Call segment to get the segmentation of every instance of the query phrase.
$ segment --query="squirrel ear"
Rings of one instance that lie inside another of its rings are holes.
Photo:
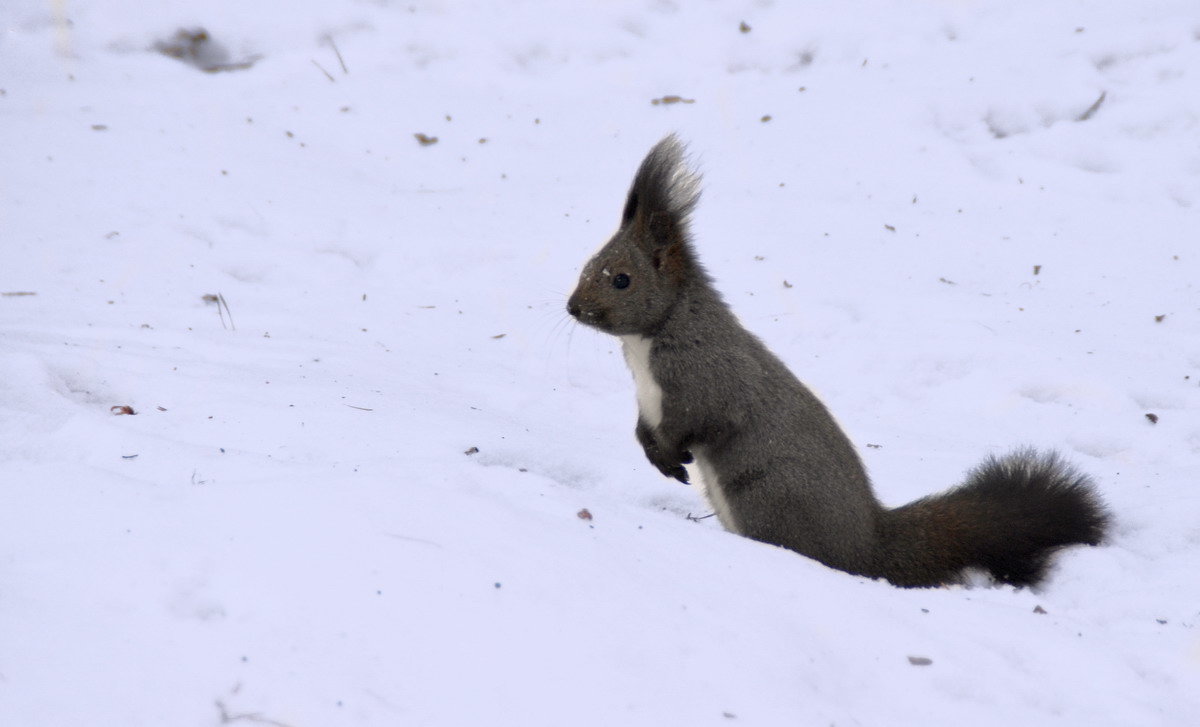
[[[655,269],[669,279],[678,280],[686,275],[689,257],[685,242],[681,238],[677,238],[658,248],[651,253],[651,259]]]
[[[688,277],[688,271],[694,268],[694,260],[686,234],[686,228],[676,216],[663,212],[651,213],[644,229],[643,244],[655,269],[668,280],[680,282]]]
[[[628,195],[622,218],[622,226],[636,224],[644,234],[638,236],[638,241],[648,253],[654,254],[675,242],[686,242],[689,217],[699,198],[699,175],[687,167],[684,155],[684,146],[675,135],[669,135],[653,147],[640,166]]]
[[[629,224],[631,220],[635,217],[638,207],[638,196],[636,187],[631,189],[628,195],[622,216],[621,226],[623,227]]]
[[[669,212],[651,212],[644,227],[644,246],[654,259],[656,267],[660,267],[659,258],[667,252],[669,248],[681,249],[685,241],[685,229],[677,218]]]

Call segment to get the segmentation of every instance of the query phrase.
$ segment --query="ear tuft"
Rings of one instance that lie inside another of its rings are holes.
[[[682,238],[687,239],[687,223],[700,197],[700,175],[688,166],[685,154],[685,146],[676,135],[670,134],[653,147],[640,166],[630,191],[623,215],[622,225],[639,218],[646,222],[656,218],[661,223],[665,217],[666,227],[673,228]]]

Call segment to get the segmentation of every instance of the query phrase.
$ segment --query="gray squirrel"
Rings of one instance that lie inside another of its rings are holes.
[[[1065,545],[1101,543],[1110,520],[1089,479],[1053,454],[1026,449],[979,464],[959,487],[888,510],[877,500],[857,451],[820,400],[733,315],[697,258],[689,233],[689,217],[699,198],[699,177],[686,165],[682,143],[672,134],[653,147],[636,173],[617,232],[585,265],[566,309],[580,323],[619,337],[635,382],[639,412],[635,433],[649,461],[666,476],[688,483],[686,464],[696,462],[708,502],[727,531],[788,548],[834,568],[908,587],[926,587],[961,582],[967,569],[982,569],[998,582],[1030,587],[1043,579],[1052,553]]]

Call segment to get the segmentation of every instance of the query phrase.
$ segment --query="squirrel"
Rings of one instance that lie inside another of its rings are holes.
[[[579,322],[621,339],[624,356],[635,380],[638,415],[635,434],[649,461],[664,475],[688,484],[687,464],[696,463],[705,496],[723,527],[731,532],[795,551],[834,568],[909,588],[962,583],[969,569],[983,569],[997,582],[1023,587],[1043,581],[1051,554],[1065,545],[1102,543],[1111,519],[1091,480],[1055,455],[1027,448],[982,462],[959,487],[887,510],[875,496],[860,456],[825,406],[758,338],[740,324],[698,259],[689,231],[689,218],[699,199],[699,175],[687,167],[683,145],[673,133],[654,146],[640,166],[629,191],[617,233],[586,263],[566,311]]]

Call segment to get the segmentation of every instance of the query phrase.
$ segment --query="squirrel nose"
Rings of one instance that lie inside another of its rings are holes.
[[[577,291],[576,294],[572,294],[567,301],[567,312],[573,317],[578,318],[581,314],[581,307],[578,301]]]

